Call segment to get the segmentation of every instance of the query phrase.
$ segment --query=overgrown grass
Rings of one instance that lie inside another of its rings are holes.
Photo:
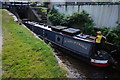
[[[2,68],[4,71],[4,75],[3,73],[2,78],[61,78],[66,77],[64,72],[63,69],[60,68],[56,59],[53,53],[52,52],[51,48],[48,46],[42,41],[34,37],[35,36],[31,33],[25,28],[21,26],[20,26],[13,21],[13,19],[6,11],[2,10],[3,16],[2,15],[3,20],[2,21],[3,25],[4,41],[2,53]]]

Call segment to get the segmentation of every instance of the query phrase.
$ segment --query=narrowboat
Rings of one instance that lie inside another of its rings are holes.
[[[113,59],[109,53],[103,50],[102,50],[95,52],[95,43],[94,39],[95,37],[88,35],[83,35],[79,34],[82,32],[79,29],[69,28],[62,26],[51,26],[45,25],[40,23],[27,21],[23,24],[36,34],[39,35],[40,38],[44,39],[61,47],[69,51],[70,51],[75,55],[77,55],[77,57],[84,58],[82,59],[92,65],[99,67],[107,67],[111,65],[112,63],[113,65]]]

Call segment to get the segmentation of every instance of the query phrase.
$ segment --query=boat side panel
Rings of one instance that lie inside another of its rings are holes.
[[[56,34],[55,38],[55,42],[58,44],[63,45],[63,35],[57,34]]]
[[[43,32],[44,38],[48,38],[47,39],[55,42],[55,35],[57,34],[53,32],[48,30],[43,29]]]
[[[39,35],[43,37],[43,29],[36,26],[34,26],[34,34],[35,32],[38,36]]]
[[[27,29],[28,27],[32,32],[32,25],[25,23],[24,24],[26,27],[27,25]]]
[[[92,52],[93,43],[91,43],[79,40],[73,39],[69,37],[64,36],[63,46],[64,44],[64,46],[69,48],[70,49],[74,51],[72,52],[79,52],[76,54],[79,54],[86,57],[91,57],[89,56],[93,53]]]
[[[30,24],[24,23],[29,29],[38,35],[41,35],[39,36],[43,37],[43,29],[41,28]]]
[[[77,54],[81,55],[85,57],[91,57],[89,56],[93,53],[92,52],[93,43],[91,43],[79,40],[73,38],[63,35],[59,34],[55,32],[44,29],[36,26],[30,25],[28,23],[27,27],[31,30],[38,35],[39,35],[46,39],[52,41],[50,42],[54,42],[60,46],[62,46],[71,51]],[[60,40],[58,38],[59,36]]]
[[[50,41],[52,41],[59,45],[60,46],[62,46],[75,53],[79,55],[81,55],[85,57],[90,57],[92,53],[93,43],[91,43],[79,40],[63,35],[59,34],[58,33],[43,29],[43,32],[44,38]],[[47,33],[47,37],[46,35]]]

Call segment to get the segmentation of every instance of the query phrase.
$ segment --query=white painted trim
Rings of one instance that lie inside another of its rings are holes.
[[[91,59],[91,62],[95,63],[106,64],[108,63],[108,60],[101,60]]]

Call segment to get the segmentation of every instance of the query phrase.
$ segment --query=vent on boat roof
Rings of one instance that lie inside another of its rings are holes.
[[[51,29],[54,31],[60,32],[61,31],[64,29],[67,29],[67,27],[61,26],[51,26]]]
[[[76,35],[80,33],[80,30],[79,29],[69,28],[67,29],[62,30],[63,34],[66,34],[72,36]]]

